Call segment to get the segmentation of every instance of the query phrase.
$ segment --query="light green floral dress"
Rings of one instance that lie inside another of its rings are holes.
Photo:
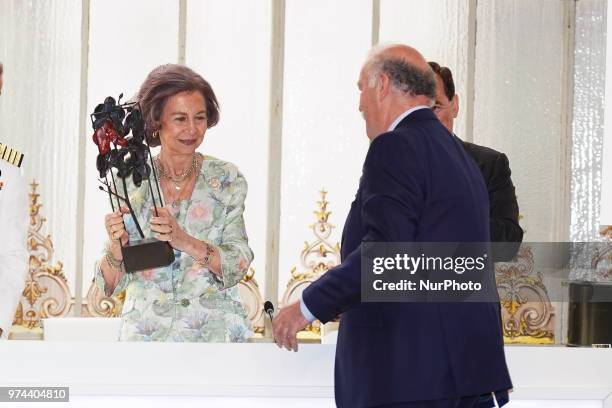
[[[222,279],[200,266],[187,254],[175,250],[175,262],[166,267],[125,274],[114,290],[113,296],[126,289],[119,340],[135,341],[244,342],[252,335],[251,325],[240,299],[237,284],[246,273],[253,258],[253,253],[249,247],[243,219],[244,203],[247,192],[246,180],[234,165],[209,156],[205,156],[190,200],[183,200],[173,210],[178,223],[190,235],[214,245],[219,249],[222,268]],[[152,236],[149,223],[152,201],[148,183],[144,181],[139,189],[128,181],[128,190],[131,203],[146,237]],[[131,215],[126,214],[124,220],[131,242],[140,239]],[[108,295],[99,264],[96,264],[96,283]],[[157,188],[153,188],[157,203],[159,203]]]

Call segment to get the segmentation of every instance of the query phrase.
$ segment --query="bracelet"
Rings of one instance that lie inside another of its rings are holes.
[[[111,268],[117,271],[122,271],[123,269],[123,260],[116,260],[110,251],[106,251],[105,256],[105,258],[107,262]]]
[[[214,250],[208,243],[204,242],[205,248],[205,255],[201,258],[203,259],[197,259],[193,257],[191,258],[195,261],[194,262],[205,268],[208,268],[210,263],[210,257],[214,252]]]

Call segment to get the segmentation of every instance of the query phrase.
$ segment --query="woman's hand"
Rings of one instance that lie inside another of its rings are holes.
[[[209,256],[209,262],[207,266],[209,271],[221,277],[222,277],[222,270],[219,249],[210,244],[192,237],[179,226],[175,218],[167,208],[158,208],[158,217],[151,216],[151,231],[156,233],[155,237],[159,240],[168,242],[174,249],[184,252],[195,259],[203,259],[205,254]],[[154,208],[152,211],[154,215]]]
[[[150,221],[151,225],[151,231],[156,233],[155,238],[161,241],[166,241],[175,249],[181,251],[185,251],[190,242],[190,237],[178,224],[175,218],[167,208],[161,207],[157,207],[158,216],[155,216],[155,210],[151,209],[152,216]]]
[[[128,207],[120,207],[120,209],[112,213],[105,215],[105,226],[110,241],[109,249],[116,260],[122,260],[121,246],[126,245],[130,239],[125,227],[123,220],[123,214],[129,213]]]

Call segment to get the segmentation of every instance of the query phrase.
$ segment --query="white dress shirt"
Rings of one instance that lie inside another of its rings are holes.
[[[402,120],[414,111],[422,109],[431,109],[431,107],[424,105],[418,105],[405,111],[392,122],[387,131],[393,131]]]
[[[28,254],[26,245],[28,226],[28,208],[27,185],[18,168],[0,159],[0,182],[2,186],[0,190],[0,328],[3,332],[0,339],[7,339],[12,323],[25,283],[28,265]]]

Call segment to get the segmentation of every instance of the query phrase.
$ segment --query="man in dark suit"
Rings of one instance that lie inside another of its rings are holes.
[[[484,178],[488,191],[490,206],[490,222],[491,242],[502,243],[495,246],[494,261],[504,262],[511,261],[515,256],[523,237],[523,231],[518,222],[519,210],[508,159],[505,154],[484,146],[462,141],[464,148],[476,162]],[[436,84],[436,102],[433,108],[434,112],[443,125],[453,134],[454,120],[458,116],[459,106],[459,98],[455,91],[455,87],[451,70],[434,62],[428,62],[435,74]]]
[[[415,302],[385,303],[364,302],[361,298],[361,243],[377,242],[484,242],[489,240],[489,217],[487,192],[481,174],[458,140],[443,127],[430,108],[435,98],[435,83],[432,70],[417,50],[401,44],[374,50],[362,69],[358,84],[361,93],[359,107],[365,120],[367,134],[371,142],[364,165],[359,188],[344,227],[342,243],[342,263],[325,274],[304,291],[302,300],[282,309],[273,322],[274,337],[279,347],[297,350],[296,332],[315,318],[325,323],[342,313],[336,352],[335,394],[337,407],[454,408],[475,407],[480,395],[508,389],[512,387],[505,360],[498,313],[494,302],[419,303]]]

